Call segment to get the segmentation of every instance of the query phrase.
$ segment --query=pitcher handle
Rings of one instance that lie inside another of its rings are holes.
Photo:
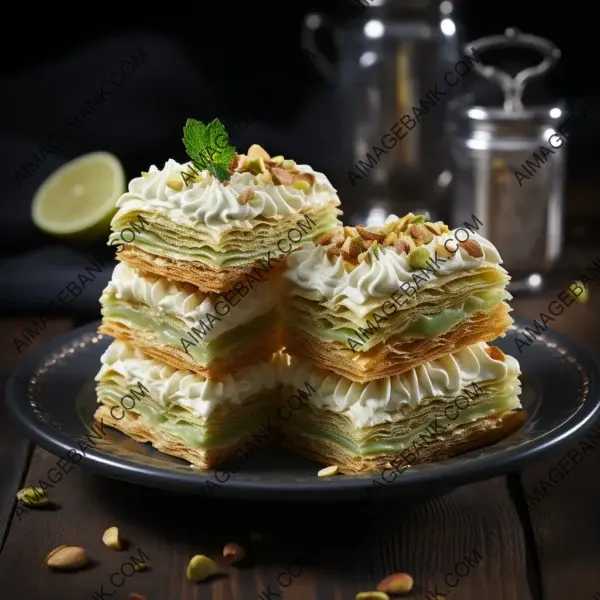
[[[326,57],[321,51],[316,40],[316,34],[327,25],[325,17],[320,13],[313,12],[306,15],[302,23],[301,36],[301,45],[304,51],[310,58],[318,72],[326,79],[334,82],[337,78],[337,69],[333,62]]]
[[[545,73],[555,66],[561,56],[560,50],[549,40],[537,36],[521,33],[518,29],[510,28],[505,31],[504,35],[498,35],[481,38],[467,44],[471,50],[487,50],[492,48],[521,47],[531,48],[540,52],[543,57],[542,62],[537,65],[529,67],[519,72],[514,78],[510,75],[498,68],[480,63],[474,65],[475,70],[485,78],[498,84],[504,93],[504,109],[508,112],[517,112],[523,109],[522,98],[526,84],[532,79]]]

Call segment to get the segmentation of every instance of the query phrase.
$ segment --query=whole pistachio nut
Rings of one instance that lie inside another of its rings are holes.
[[[387,577],[380,582],[377,587],[378,591],[384,592],[391,596],[405,594],[411,591],[414,584],[412,576],[406,573],[396,573]]]
[[[178,174],[171,174],[168,178],[166,182],[166,186],[175,191],[182,191],[184,184],[183,178]]]
[[[407,261],[411,267],[417,269],[417,268],[422,269],[426,268],[428,266],[428,262],[430,258],[429,252],[426,247],[422,246],[415,248],[408,254]]]
[[[338,473],[339,469],[338,465],[333,465],[324,468],[318,471],[318,476],[321,477],[325,477],[332,476]]]
[[[45,564],[52,569],[61,570],[76,570],[85,567],[89,562],[88,556],[86,551],[84,548],[73,546],[61,545],[50,552],[45,559]]]
[[[364,591],[366,592],[361,592],[356,595],[355,600],[390,600],[388,594],[378,591]]]
[[[582,281],[578,280],[571,283],[567,288],[570,296],[574,299],[575,302],[583,304],[589,302],[589,292],[585,284]],[[575,292],[579,291],[578,296]]]
[[[16,495],[17,499],[24,503],[26,505],[32,507],[48,505],[50,503],[50,499],[46,492],[43,488],[25,488],[18,491]]]
[[[241,561],[246,555],[245,549],[240,545],[236,543],[229,543],[224,546],[223,551],[223,557],[231,564]]]
[[[110,548],[116,550],[121,550],[121,541],[119,535],[119,528],[114,526],[107,529],[102,536],[102,540],[105,545]]]
[[[201,582],[216,574],[218,570],[214,561],[204,555],[194,555],[188,565],[186,573],[188,580],[194,582]]]

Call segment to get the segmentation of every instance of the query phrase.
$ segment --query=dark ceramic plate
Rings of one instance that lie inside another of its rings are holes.
[[[514,342],[523,325],[518,323],[498,344],[504,351],[517,357],[521,364],[523,391],[521,400],[528,416],[521,428],[495,445],[432,464],[410,467],[387,483],[380,474],[318,478],[316,473],[323,465],[304,459],[273,445],[255,453],[244,465],[236,465],[231,474],[221,471],[203,472],[189,466],[186,462],[157,452],[148,444],[138,443],[111,429],[105,429],[105,436],[89,433],[96,404],[93,379],[99,368],[101,354],[113,338],[96,335],[97,323],[87,325],[56,338],[27,357],[7,383],[7,400],[10,411],[31,439],[45,449],[62,457],[74,449],[83,450],[85,455],[70,453],[80,458],[79,465],[107,476],[148,486],[218,497],[285,499],[313,498],[318,499],[407,496],[441,492],[466,483],[489,478],[518,469],[541,456],[590,423],[599,412],[598,366],[585,350],[575,345],[564,336],[551,333],[519,351]],[[78,441],[87,436],[88,441],[82,448]],[[386,473],[386,479],[391,480],[391,473]]]

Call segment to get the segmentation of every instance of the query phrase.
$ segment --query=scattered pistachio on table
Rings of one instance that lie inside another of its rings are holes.
[[[121,541],[119,535],[119,528],[114,526],[107,529],[102,536],[102,540],[105,545],[110,548],[116,550],[121,550]]]
[[[17,499],[19,500],[29,507],[44,506],[50,504],[50,499],[44,488],[25,488],[18,491],[16,495]]]
[[[204,555],[194,555],[188,565],[186,573],[188,580],[195,582],[201,582],[216,574],[218,570],[214,561]]]
[[[223,556],[229,564],[233,564],[241,561],[246,556],[246,552],[244,548],[240,545],[236,543],[227,543],[223,549]]]
[[[368,591],[364,592],[361,592],[356,595],[355,600],[390,600],[389,596],[386,593],[377,591]]]
[[[571,283],[567,288],[569,295],[573,298],[575,302],[584,304],[589,301],[589,291],[585,284],[582,281],[578,280]],[[579,288],[583,291],[577,296],[570,288],[574,286],[576,289]]]
[[[414,583],[413,579],[408,573],[395,573],[387,577],[380,582],[377,587],[378,591],[383,592],[391,596],[405,594],[412,590]]]
[[[52,569],[61,570],[76,570],[85,567],[89,562],[88,556],[86,551],[84,548],[73,546],[61,545],[50,552],[45,559],[45,564]]]
[[[338,472],[339,468],[336,464],[332,466],[326,467],[318,471],[318,476],[321,477],[326,477],[334,475]]]

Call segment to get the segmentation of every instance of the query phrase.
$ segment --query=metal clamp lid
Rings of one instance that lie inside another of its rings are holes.
[[[475,63],[473,68],[483,77],[498,84],[504,93],[504,110],[511,113],[523,111],[522,97],[526,85],[532,78],[542,75],[555,66],[561,56],[560,50],[549,40],[529,34],[525,34],[514,28],[508,28],[503,35],[498,35],[481,38],[470,43],[464,47],[466,51],[471,49],[480,50],[488,50],[493,48],[524,47],[531,48],[540,52],[544,57],[541,63],[523,70],[513,77],[497,67]]]

